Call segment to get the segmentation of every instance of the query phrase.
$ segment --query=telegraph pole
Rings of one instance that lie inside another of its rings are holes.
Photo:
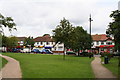
[[[90,24],[90,37],[91,35],[91,23],[93,20],[91,18],[91,13],[90,16],[89,20]],[[90,46],[90,53],[91,51],[91,44]]]

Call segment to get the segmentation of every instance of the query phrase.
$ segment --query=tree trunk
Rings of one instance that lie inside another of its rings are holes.
[[[63,59],[64,61],[65,59],[66,48],[64,47]]]

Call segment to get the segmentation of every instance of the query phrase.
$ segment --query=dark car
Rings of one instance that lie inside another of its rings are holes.
[[[21,49],[13,48],[11,52],[19,53]]]
[[[67,51],[66,54],[69,55],[76,55],[76,53],[72,51]]]
[[[43,49],[42,52],[42,54],[53,54],[53,52],[48,49]]]
[[[37,53],[41,53],[41,51],[37,49],[34,49],[30,52]]]

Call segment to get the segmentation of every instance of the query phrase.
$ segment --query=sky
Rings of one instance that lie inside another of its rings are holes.
[[[91,13],[91,15],[93,20],[92,23],[92,34],[105,34],[106,30],[108,27],[109,22],[113,21],[112,20],[109,16],[112,12],[113,11],[118,9],[118,4],[119,0],[0,0],[0,12],[2,15],[12,17],[17,26],[16,25],[17,31],[12,31],[12,35],[20,37],[27,36],[25,37],[31,36],[36,37],[41,36],[45,34],[50,34],[52,37],[53,33],[52,32],[60,22],[63,18],[64,17],[68,20],[69,20],[72,25],[75,26],[81,26],[86,30],[87,30],[89,34],[89,17]],[[7,28],[6,29],[5,27],[4,32],[6,36],[10,36],[11,35]]]

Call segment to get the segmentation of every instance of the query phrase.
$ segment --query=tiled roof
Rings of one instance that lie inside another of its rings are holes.
[[[19,41],[24,41],[26,37],[17,37]]]
[[[50,37],[52,36],[47,36],[49,35],[46,36],[38,37],[33,40],[36,42],[50,42],[55,41]]]
[[[95,34],[97,35],[92,35],[93,41],[103,41],[108,39],[107,35],[105,34],[99,34],[101,35]]]

